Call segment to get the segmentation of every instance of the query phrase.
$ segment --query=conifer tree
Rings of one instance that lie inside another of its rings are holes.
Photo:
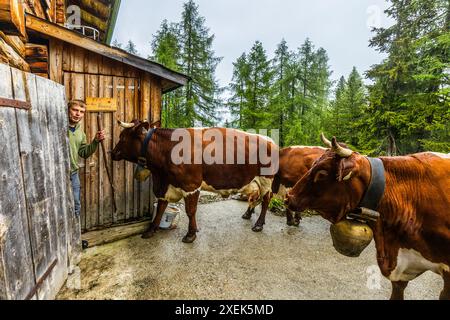
[[[126,51],[131,54],[136,55],[138,55],[138,53],[135,43],[131,40],[129,40],[125,48],[125,52]]]
[[[181,69],[180,62],[181,64],[180,45],[178,39],[177,24],[170,24],[164,19],[159,30],[153,37],[151,44],[153,55],[148,58],[176,71],[180,71]],[[185,116],[185,110],[181,90],[177,90],[174,92],[167,93],[163,95],[162,106],[162,125],[165,127],[178,127]]]
[[[215,56],[212,46],[214,39],[214,35],[210,35],[210,31],[206,26],[205,18],[200,15],[198,7],[193,0],[190,0],[183,5],[182,21],[179,24],[179,40],[181,48],[181,60],[182,72],[192,79],[184,89],[186,110],[184,126],[193,126],[200,122],[205,125],[212,125],[218,121],[215,112],[216,108],[220,105],[220,97],[221,89],[215,76],[215,70],[221,58]]]
[[[391,0],[391,6],[385,11],[395,22],[391,27],[374,29],[375,35],[371,40],[370,45],[388,56],[383,62],[372,67],[366,74],[375,82],[369,87],[370,103],[365,120],[367,140],[365,144],[366,150],[375,154],[381,152],[390,155],[410,153],[432,149],[447,152],[450,148],[450,132],[449,127],[450,119],[448,93],[449,82],[448,71],[450,57],[449,46],[450,41],[449,30],[449,5],[447,0]]]

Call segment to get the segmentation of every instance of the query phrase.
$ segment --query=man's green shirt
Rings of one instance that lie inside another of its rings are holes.
[[[80,124],[77,124],[74,132],[71,131],[69,126],[68,132],[69,138],[70,152],[71,174],[76,173],[79,169],[78,160],[78,156],[86,159],[91,156],[95,152],[97,148],[99,143],[94,139],[91,144],[87,144],[86,140],[86,136],[82,129]]]

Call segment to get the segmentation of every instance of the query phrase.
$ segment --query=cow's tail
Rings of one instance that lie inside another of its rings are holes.
[[[273,194],[277,194],[279,191],[281,182],[281,178],[278,173],[277,173],[274,177],[272,184],[272,190]]]

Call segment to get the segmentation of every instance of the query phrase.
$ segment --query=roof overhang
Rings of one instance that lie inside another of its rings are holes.
[[[26,14],[26,24],[27,32],[32,31],[41,35],[57,39],[85,49],[87,50],[134,67],[143,71],[162,78],[163,90],[163,94],[187,84],[190,79],[187,75],[174,71],[162,65],[129,53],[121,49],[111,47],[107,45],[98,42],[79,33],[42,19],[32,15]]]
[[[121,0],[114,0],[114,3],[112,7],[112,12],[109,21],[108,28],[105,41],[107,43],[106,44],[110,45],[114,31],[120,6],[121,4]]]

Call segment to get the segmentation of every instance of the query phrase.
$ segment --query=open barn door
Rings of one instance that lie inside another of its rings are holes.
[[[148,219],[151,213],[151,201],[150,180],[142,183],[133,179],[135,165],[125,161],[113,162],[108,154],[107,161],[114,185],[117,208],[117,212],[113,211],[112,193],[100,148],[88,160],[80,159],[80,177],[82,188],[81,228],[83,232],[93,230],[101,229],[129,222],[133,222]],[[112,150],[119,140],[121,129],[117,124],[117,119],[129,121],[140,118],[139,101],[139,79],[131,77],[110,76],[94,74],[84,74],[68,72],[64,72],[64,82],[66,89],[66,93],[69,99],[80,99],[85,101],[89,98],[113,98],[117,106],[116,112],[103,112],[103,128],[106,132],[105,146],[107,151]],[[97,120],[98,112],[87,112],[82,123],[88,142],[93,140],[98,129]]]

